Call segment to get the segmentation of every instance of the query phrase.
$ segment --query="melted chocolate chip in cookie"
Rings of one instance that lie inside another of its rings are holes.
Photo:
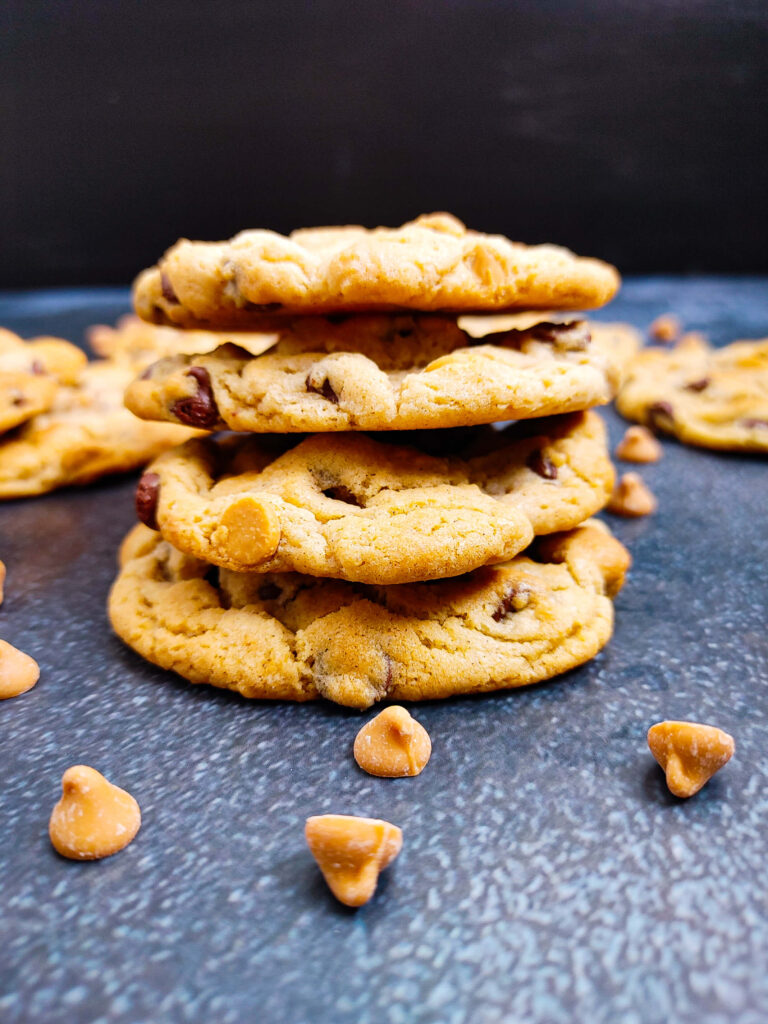
[[[193,378],[197,383],[197,393],[187,398],[180,399],[172,406],[172,412],[180,422],[189,426],[202,429],[211,429],[219,422],[219,413],[213,393],[209,372],[203,367],[193,366],[187,371],[187,375]]]
[[[179,300],[174,290],[169,278],[165,272],[162,272],[161,277],[161,288],[164,299],[168,302],[174,304],[179,304]]]
[[[690,382],[684,386],[685,391],[700,392],[706,389],[710,382],[710,377],[705,377],[698,380]]]
[[[531,592],[529,587],[523,583],[514,584],[504,597],[492,616],[495,622],[499,622],[512,612],[520,611],[526,607],[530,600]]]
[[[674,422],[674,411],[672,405],[666,401],[660,401],[654,403],[649,406],[647,412],[649,424],[653,427],[663,429],[667,427]]]
[[[135,505],[138,519],[152,530],[158,530],[156,514],[160,485],[160,476],[153,472],[146,472],[141,478],[137,486],[135,497]]]
[[[334,404],[338,404],[339,400],[327,377],[324,377],[322,381],[318,384],[314,383],[311,372],[307,377],[305,386],[307,391],[319,394],[327,400]]]
[[[536,450],[530,454],[526,460],[526,466],[543,478],[553,480],[557,478],[558,474],[557,468],[550,458],[541,450]]]

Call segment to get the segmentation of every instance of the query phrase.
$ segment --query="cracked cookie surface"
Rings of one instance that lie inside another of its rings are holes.
[[[628,375],[616,399],[617,408],[624,416],[690,444],[717,449],[768,452],[768,339],[735,342],[722,348],[713,348],[697,335],[689,335],[671,349],[646,348],[632,361]]]
[[[432,214],[395,228],[365,229],[358,226],[302,229],[286,237],[267,230],[244,231],[226,242],[210,243],[181,240],[166,253],[157,266],[143,272],[134,285],[135,311],[145,320],[181,326],[244,327],[270,315],[401,311],[444,312],[497,311],[526,308],[590,309],[602,306],[614,296],[620,280],[616,269],[599,260],[579,257],[555,245],[528,246],[500,236],[470,231],[450,214]]]
[[[103,361],[90,363],[79,373],[77,385],[59,387],[51,407],[0,438],[0,500],[43,493],[62,486],[87,483],[103,475],[131,470],[142,466],[165,450],[190,438],[195,432],[177,425],[145,423],[131,414],[123,405],[124,389],[135,373],[135,368]]]
[[[602,419],[593,412],[515,424],[501,431],[488,427],[469,431],[408,435],[324,434],[297,442],[295,436],[200,438],[164,454],[149,466],[137,488],[137,509],[142,520],[180,550],[217,565],[238,571],[295,572],[381,585],[456,576],[481,566],[507,560],[528,546],[534,535],[573,528],[604,506],[610,496],[614,478]],[[428,454],[425,445],[443,455]]]
[[[537,560],[526,555],[454,579],[389,587],[373,587],[291,573],[263,575],[214,569],[205,562],[181,553],[141,523],[128,535],[121,548],[121,568],[109,598],[109,616],[117,635],[146,659],[196,682],[227,688],[250,698],[304,700],[322,697],[350,707],[365,708],[381,700],[409,701],[483,692],[540,682],[590,660],[607,642],[612,634],[613,611],[611,597],[621,587],[629,562],[628,552],[601,524],[591,522],[573,531],[543,538]]]
[[[475,344],[452,318],[399,316],[357,316],[334,322],[320,317],[293,321],[270,350],[256,358],[230,344],[208,355],[171,357],[155,363],[127,389],[126,405],[144,419],[177,421],[201,428],[260,432],[320,432],[354,430],[407,430],[462,426],[580,411],[611,400],[621,371],[611,354],[592,348],[588,327],[582,322],[498,333],[491,345]]]
[[[36,415],[49,409],[53,404],[59,384],[74,384],[86,361],[86,356],[80,349],[65,340],[51,337],[42,337],[25,340],[10,331],[0,328],[0,433],[13,429]]]

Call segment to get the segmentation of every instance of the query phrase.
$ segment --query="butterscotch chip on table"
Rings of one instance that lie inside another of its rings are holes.
[[[67,769],[62,779],[62,795],[52,812],[49,823],[49,834],[52,845],[61,856],[77,860],[94,860],[113,855],[127,846],[135,837],[141,825],[140,807],[132,795],[111,783],[95,769],[85,765],[76,765]]]
[[[535,329],[494,334],[493,344],[478,344],[450,318],[435,316],[357,316],[337,321],[314,317],[289,322],[272,348],[258,357],[227,344],[212,353],[161,359],[131,384],[126,394],[126,406],[143,419],[172,421],[211,431],[223,429],[264,433],[282,432],[433,429],[533,418],[587,409],[610,401],[621,379],[622,362],[612,350],[592,346],[590,331],[583,322],[552,326],[543,334]]]
[[[387,443],[395,435],[316,435],[298,443],[290,436],[200,438],[164,454],[149,466],[137,488],[136,502],[139,518],[182,551],[233,571],[294,572],[385,585],[452,576],[513,557],[530,543],[534,535],[573,528],[605,505],[615,481],[602,418],[590,412],[527,422],[505,429],[479,428],[462,438],[451,434],[442,441],[444,456],[431,455],[418,444],[441,444],[433,432],[406,436],[411,445]]]
[[[15,697],[30,690],[38,681],[40,672],[37,662],[31,657],[13,646],[4,640],[0,640],[0,699],[6,699]]]
[[[654,513],[658,505],[656,498],[640,476],[632,472],[623,474],[617,482],[607,506],[608,512],[627,517],[640,517]]]
[[[11,430],[52,406],[60,384],[75,384],[87,360],[84,353],[77,347],[62,339],[42,337],[25,341],[9,330],[0,328],[0,433]]]
[[[308,818],[305,827],[305,837],[310,850],[334,896],[346,906],[358,907],[369,901],[375,893],[379,875],[398,855],[402,846],[402,832],[399,828],[383,820],[341,815],[328,814]]]
[[[320,697],[361,710],[381,700],[414,701],[521,686],[553,677],[591,659],[607,642],[612,634],[613,608],[610,596],[619,589],[629,560],[626,551],[603,526],[590,524],[568,533],[550,535],[529,554],[449,580],[384,587],[323,579],[295,573],[235,573],[181,553],[143,524],[129,533],[121,549],[121,568],[109,599],[109,616],[117,634],[144,658],[199,684],[203,682],[230,689],[250,698],[304,701]]]
[[[662,457],[663,449],[657,438],[646,428],[640,426],[630,426],[626,431],[616,450],[616,457],[624,461],[643,463],[652,463],[658,461]]]
[[[695,794],[729,761],[735,750],[733,737],[718,728],[693,722],[679,721],[663,721],[651,727],[647,737],[649,747],[654,757],[665,772],[668,787],[675,796],[686,798]]]
[[[700,335],[686,335],[670,350],[649,348],[641,351],[633,361],[616,398],[619,413],[656,431],[673,435],[683,442],[715,449],[768,452],[768,339],[735,342],[722,348],[712,348]]]
[[[658,341],[669,343],[676,341],[680,336],[682,332],[682,325],[679,317],[672,313],[667,313],[659,316],[652,322],[649,328],[649,333],[651,337]]]
[[[498,312],[511,309],[589,309],[601,306],[613,297],[621,281],[616,269],[598,260],[581,257],[554,245],[527,246],[500,236],[470,231],[452,215],[442,213],[422,216],[400,227],[369,230],[359,226],[312,228],[295,231],[287,237],[265,230],[244,231],[225,243],[195,242],[183,239],[166,252],[158,265],[142,273],[134,284],[134,306],[142,319],[185,327],[237,327],[262,322],[265,316],[403,311],[440,312]]]
[[[432,747],[429,735],[422,725],[414,719],[404,707],[393,706],[385,709],[369,722],[358,732],[354,745],[354,756],[358,765],[369,774],[382,777],[403,777],[420,775],[429,760]]]

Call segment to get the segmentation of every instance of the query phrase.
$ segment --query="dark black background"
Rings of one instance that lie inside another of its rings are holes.
[[[245,227],[266,226],[282,231],[308,224],[343,222],[396,224],[425,210],[450,209],[478,229],[497,230],[526,241],[556,241],[614,261],[626,272],[681,271],[758,272],[768,269],[765,229],[768,222],[768,2],[681,0],[567,2],[474,0],[264,2],[260,0],[58,0],[7,0],[0,8],[2,59],[0,74],[0,286],[126,281],[179,236],[221,239]]]

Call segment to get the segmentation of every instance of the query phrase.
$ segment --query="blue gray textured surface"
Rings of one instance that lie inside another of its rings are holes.
[[[660,499],[657,516],[611,524],[633,552],[635,567],[618,601],[613,643],[594,662],[565,677],[527,690],[420,705],[414,712],[433,737],[433,759],[418,779],[376,780],[356,769],[350,747],[364,717],[327,704],[273,706],[190,685],[145,664],[110,635],[104,608],[118,542],[132,523],[132,480],[114,481],[0,507],[0,554],[9,568],[0,634],[40,660],[41,680],[28,695],[0,704],[3,775],[0,795],[0,1020],[5,1024],[88,1024],[291,1022],[346,1024],[572,1022],[763,1024],[768,1017],[768,527],[768,461],[714,454],[667,442],[662,462],[640,470]],[[47,820],[66,766],[89,762],[138,797],[144,827],[128,850],[101,863],[79,864],[60,860],[47,842]],[[404,848],[368,906],[354,913],[333,902],[303,843],[303,819],[326,810],[385,817],[404,828]],[[641,326],[670,308],[718,342],[768,333],[768,283],[764,280],[632,280],[602,318],[627,318]],[[648,726],[661,718],[692,718],[719,725],[737,738],[736,757],[697,797],[683,803],[670,796],[644,742]],[[87,322],[111,320],[127,305],[126,291],[0,295],[0,322],[29,334],[45,330],[77,339]],[[614,443],[625,426],[610,409],[606,414]]]

